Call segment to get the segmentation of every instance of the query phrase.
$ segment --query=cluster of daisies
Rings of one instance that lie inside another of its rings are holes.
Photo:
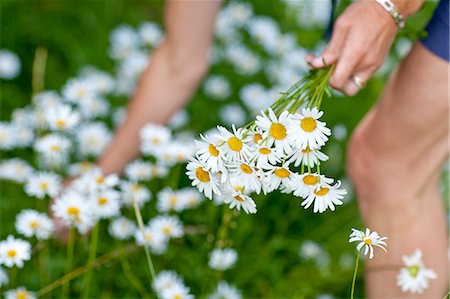
[[[323,113],[316,108],[305,108],[299,113],[290,113],[285,111],[278,116],[270,109],[257,117],[255,123],[248,128],[234,128],[230,131],[218,125],[218,133],[208,136],[201,136],[202,140],[196,142],[196,156],[189,161],[187,168],[187,174],[195,186],[209,198],[229,204],[230,208],[242,209],[249,214],[256,213],[256,202],[250,197],[251,193],[266,194],[278,189],[282,192],[303,198],[301,204],[305,209],[313,206],[314,213],[322,213],[328,209],[335,211],[335,205],[341,205],[346,191],[340,187],[340,182],[334,183],[334,180],[320,173],[320,163],[329,159],[321,150],[331,134],[331,130],[327,128],[325,123],[319,120]]]

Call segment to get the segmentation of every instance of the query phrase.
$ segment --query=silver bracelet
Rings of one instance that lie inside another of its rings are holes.
[[[376,0],[377,3],[390,14],[393,19],[399,28],[404,28],[405,24],[405,20],[402,14],[400,14],[395,6],[392,2],[391,0]]]

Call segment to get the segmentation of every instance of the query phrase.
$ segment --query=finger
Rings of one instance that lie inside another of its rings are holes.
[[[333,27],[333,31],[332,36],[330,41],[322,53],[322,54],[316,57],[309,55],[306,58],[307,62],[314,68],[320,68],[332,64],[336,62],[341,52],[341,49],[343,45],[347,35],[349,26],[343,25],[342,21],[338,20]]]
[[[346,44],[339,59],[337,63],[336,68],[332,75],[330,79],[330,85],[334,88],[342,91],[343,87],[350,78],[351,75],[356,71],[356,67],[363,56],[364,52],[358,42],[346,39]]]
[[[353,74],[350,78],[345,84],[342,90],[345,94],[349,96],[353,96],[357,94],[365,85],[372,76],[376,70],[376,68],[372,67],[367,67]]]

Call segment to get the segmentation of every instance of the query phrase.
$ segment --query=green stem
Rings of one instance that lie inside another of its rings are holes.
[[[33,95],[43,90],[44,88],[45,76],[45,72],[48,53],[46,48],[40,47],[38,47],[35,52],[35,55],[32,68],[32,91]]]
[[[73,225],[71,225],[69,231],[69,237],[67,245],[67,270],[66,268],[67,273],[70,273],[72,269],[73,258],[74,246],[75,229]],[[62,298],[69,298],[70,288],[70,284],[67,280],[67,282],[63,284],[62,294]]]
[[[121,258],[120,257],[121,262],[121,265],[124,272],[124,274],[128,281],[137,289],[140,294],[141,298],[148,298],[148,295],[143,286],[140,282],[138,278],[132,273],[129,263],[123,249],[122,247]]]
[[[144,249],[146,256],[148,266],[151,276],[150,281],[150,285],[156,275],[155,271],[151,257],[148,246],[144,245]],[[140,211],[136,200],[133,200],[133,205],[135,214],[138,224],[140,230],[143,235],[144,235],[144,224],[142,218],[141,212]]]
[[[351,299],[354,299],[354,295],[356,280],[357,274],[361,252],[358,252],[357,256],[356,257],[355,267],[353,277],[351,292]]]
[[[43,245],[42,249],[38,251],[38,260],[40,276],[40,281],[41,287],[47,285],[50,279],[49,278],[49,273],[48,268],[49,262],[48,253],[48,249],[46,245],[48,245],[48,242],[47,244],[43,243],[46,241],[38,241]]]
[[[100,222],[97,222],[93,228],[91,234],[90,239],[90,243],[88,261],[87,263],[92,263],[93,260],[95,260],[96,256],[98,240],[99,231],[100,227]],[[91,285],[92,275],[93,269],[91,268],[86,274],[84,277],[83,286],[83,292],[81,298],[87,299],[89,297],[90,285]]]

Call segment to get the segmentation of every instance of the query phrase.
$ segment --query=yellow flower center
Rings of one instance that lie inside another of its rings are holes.
[[[132,186],[132,190],[135,192],[140,191],[142,187],[138,184],[133,184]]]
[[[178,294],[177,293],[174,297],[174,299],[182,299],[182,296]]]
[[[317,124],[315,119],[311,117],[307,117],[301,120],[301,127],[304,131],[309,132],[311,132],[315,130]]]
[[[240,169],[241,167],[241,169],[244,173],[251,174],[252,172],[251,166],[250,168],[249,166],[245,164],[241,164]]]
[[[146,232],[145,234],[144,232],[144,239],[147,241],[152,241],[153,239],[153,235],[150,233]]]
[[[160,138],[157,137],[153,137],[151,140],[153,144],[160,144],[161,142]]]
[[[24,291],[20,290],[16,293],[16,298],[19,299],[26,299],[28,298],[28,294]]]
[[[103,177],[98,177],[96,180],[97,184],[103,184],[105,180],[104,179]]]
[[[253,137],[253,139],[254,143],[258,143],[262,138],[262,135],[258,133],[256,133]]]
[[[165,235],[169,235],[171,232],[171,228],[169,227],[164,227],[163,230],[162,230]]]
[[[240,202],[244,202],[245,200],[245,199],[238,195],[233,197],[235,198],[233,199],[235,199]]]
[[[270,128],[270,134],[274,139],[281,140],[285,138],[286,136],[286,130],[285,126],[279,123],[273,123]]]
[[[365,244],[370,245],[372,244],[372,240],[369,238],[365,236],[364,237],[363,235],[362,240]]]
[[[234,189],[239,192],[243,192],[244,188],[243,186],[235,186]]]
[[[261,154],[266,155],[270,154],[271,152],[271,150],[267,148],[263,147],[264,148],[260,148],[259,151]]]
[[[199,166],[196,170],[196,176],[199,181],[204,182],[208,182],[210,181],[210,177],[208,172],[204,170],[200,167]]]
[[[416,265],[414,265],[409,267],[408,268],[409,274],[413,277],[415,278],[417,275],[420,269],[420,267]]]
[[[169,200],[169,204],[172,208],[173,207],[176,205],[177,201],[177,197],[173,196],[171,196]]]
[[[234,137],[229,138],[227,143],[231,150],[236,151],[240,151],[242,148],[242,141],[238,139],[239,138],[232,136]]]
[[[46,182],[42,182],[40,185],[42,189],[47,189],[48,188],[48,184]]]
[[[318,183],[318,178],[315,176],[309,174],[309,175],[304,176],[303,181],[306,185],[314,185]]]
[[[108,199],[104,197],[100,197],[98,200],[98,204],[102,206],[103,205],[104,205],[108,203]]]
[[[59,128],[64,128],[66,126],[66,122],[63,120],[60,120],[56,121],[56,126]]]
[[[319,188],[319,190],[314,191],[315,194],[319,196],[323,196],[327,194],[329,192],[329,188],[324,187],[320,187],[322,188]]]
[[[39,224],[37,221],[32,221],[30,224],[30,226],[33,230],[38,228]]]
[[[60,150],[60,147],[57,145],[52,145],[50,148],[50,150],[56,152]]]
[[[306,149],[302,149],[302,153],[307,153],[311,152],[311,149],[308,147],[304,148]]]
[[[219,155],[219,151],[217,149],[213,144],[209,144],[208,150],[211,155],[217,157]]]
[[[67,214],[77,217],[78,216],[80,211],[79,210],[77,207],[71,207],[67,208]]]
[[[17,251],[15,249],[11,249],[7,251],[7,256],[11,258],[13,258],[17,255]]]
[[[284,178],[285,178],[289,177],[290,173],[287,169],[283,168],[279,168],[274,171],[274,172],[276,176],[283,179]]]

